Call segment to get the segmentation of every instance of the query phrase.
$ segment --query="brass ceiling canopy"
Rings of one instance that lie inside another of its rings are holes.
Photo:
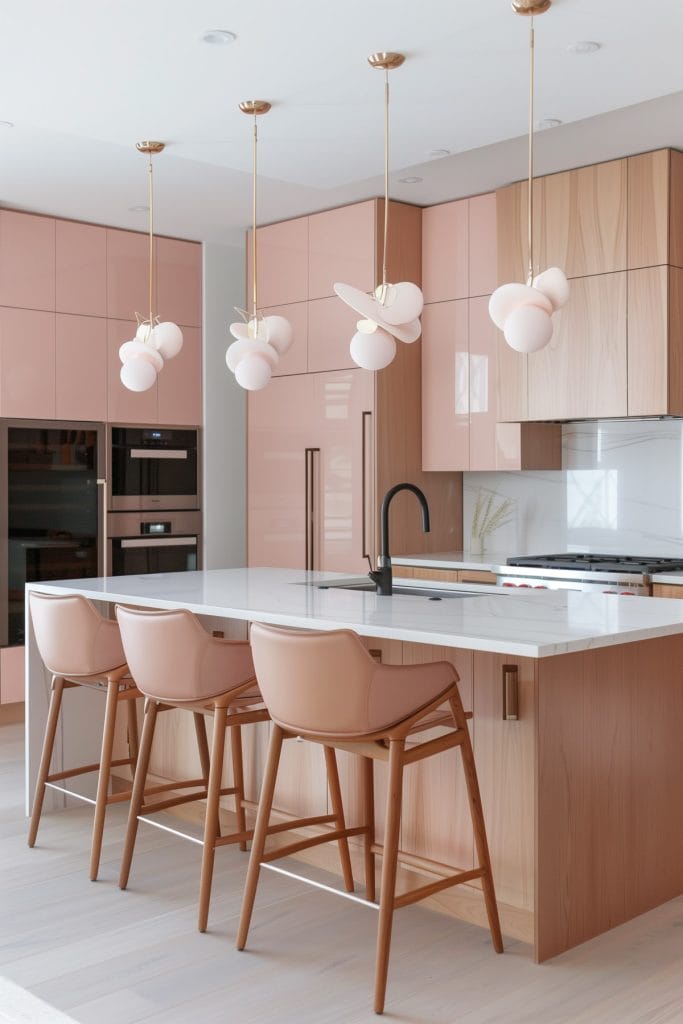
[[[511,6],[515,13],[526,16],[530,16],[539,15],[547,11],[551,6],[552,0],[512,0]]]
[[[136,148],[140,153],[155,154],[162,152],[165,147],[165,143],[160,141],[153,141],[147,140],[136,143]]]
[[[405,62],[405,55],[394,52],[387,52],[381,51],[370,55],[367,59],[369,64],[374,68],[389,70],[400,67]]]
[[[265,114],[271,109],[271,105],[269,102],[261,100],[251,100],[240,102],[239,107],[241,112],[255,116]]]

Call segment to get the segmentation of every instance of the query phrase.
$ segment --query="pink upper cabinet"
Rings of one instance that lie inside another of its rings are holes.
[[[107,321],[103,318],[57,313],[56,318],[56,349],[55,372],[56,418],[68,420],[90,420],[101,421],[107,419]]]
[[[55,311],[55,219],[5,210],[0,210],[0,306],[21,307],[27,309]]]
[[[308,296],[311,300],[334,295],[333,286],[335,282],[343,282],[370,293],[375,286],[375,225],[376,207],[375,200],[351,205],[309,216]]]
[[[273,371],[273,376],[280,376],[307,372],[308,366],[308,304],[303,302],[279,306],[262,308],[263,316],[272,315],[281,316],[288,320],[292,329],[292,343],[290,347],[284,354],[280,356],[279,363]]]
[[[0,307],[0,416],[7,417],[51,419],[55,417],[55,313],[27,309]]]
[[[136,312],[144,319],[149,317],[149,241],[146,235],[122,230],[106,229],[107,241],[107,316],[111,318],[134,321]]]
[[[133,339],[137,325],[134,321],[108,319],[107,351],[108,421],[116,423],[147,424],[158,424],[158,407],[157,394],[158,380],[149,390],[142,392],[133,392],[124,387],[120,379],[121,364],[118,353],[121,343]]]
[[[105,317],[107,313],[106,259],[106,228],[70,221],[56,220],[56,312]]]
[[[422,289],[426,303],[465,298],[469,293],[468,253],[469,249],[468,200],[464,199],[427,208],[423,211],[422,230]]]
[[[488,295],[469,300],[469,399],[470,421],[470,470],[495,470],[497,466],[496,459],[496,424],[497,418],[496,395],[496,355],[498,330],[488,314]]]
[[[422,319],[422,467],[424,471],[467,470],[469,466],[469,356],[468,333],[468,299],[431,304],[424,307]]]
[[[489,193],[469,198],[469,295],[474,297],[491,294],[497,286],[497,238],[496,215],[496,193]]]
[[[308,371],[313,372],[356,367],[350,355],[350,342],[355,332],[359,314],[352,310],[336,296],[308,302]]]
[[[198,243],[160,237],[156,241],[157,301],[154,309],[162,321],[171,321],[179,325],[198,327],[202,322],[202,248]]]
[[[157,379],[158,399],[158,423],[165,425],[201,425],[203,419],[202,406],[202,360],[201,329],[192,327],[183,327],[183,348],[172,360],[167,360]]]
[[[304,217],[264,227],[258,229],[257,250],[257,280],[258,292],[257,299],[259,308],[304,301],[308,298],[307,270],[308,248],[308,218]],[[246,307],[250,312],[252,305],[252,257],[251,232],[249,232],[247,242],[247,284]]]

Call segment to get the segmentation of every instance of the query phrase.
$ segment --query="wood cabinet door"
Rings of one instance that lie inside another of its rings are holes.
[[[55,314],[38,310],[0,307],[0,416],[7,417],[49,419],[55,418]]]
[[[520,909],[534,910],[534,867],[536,768],[536,666],[533,659],[474,652],[473,671],[473,726],[474,750],[497,899]],[[519,694],[519,716],[517,721],[503,720],[503,664],[517,665]]]
[[[628,272],[628,416],[663,415],[669,413],[669,268],[665,266],[653,266]]]
[[[628,193],[628,269],[650,267],[669,263],[669,238],[670,150],[661,150],[629,157],[627,161]]]
[[[56,419],[100,421],[107,420],[107,322],[105,318],[57,313],[56,319],[55,374]]]
[[[157,237],[155,262],[156,276],[157,299],[155,312],[159,315],[160,321],[170,321],[182,326],[200,327],[202,323],[202,248],[199,243],[161,237]]]
[[[128,320],[108,319],[107,325],[107,418],[111,423],[154,424],[158,423],[158,399],[157,395],[158,381],[148,390],[143,392],[133,392],[124,387],[120,379],[121,362],[118,353],[121,345],[134,337],[137,324]]]
[[[149,238],[142,233],[107,228],[107,317],[135,322],[136,313],[146,320],[149,316]],[[128,338],[134,336],[134,329]]]
[[[469,470],[469,346],[468,299],[430,304],[424,307],[422,319],[422,470],[427,471]]]
[[[6,210],[0,210],[0,306],[20,307],[25,309],[55,311],[55,219]]]
[[[469,200],[464,199],[426,208],[422,217],[422,288],[425,304],[465,298],[469,295],[469,222],[468,218]],[[493,275],[496,272],[494,258]]]
[[[351,368],[356,366],[350,354],[350,343],[356,331],[359,315],[335,295],[329,298],[311,300],[308,304],[308,372],[315,372]]]
[[[528,185],[526,181],[515,183],[496,192],[496,215],[497,231],[496,246],[497,268],[497,286],[512,282],[527,283],[529,257],[528,234]],[[536,264],[542,259],[541,246],[541,218],[537,215],[534,220],[534,251]],[[542,179],[535,179],[534,184],[534,210],[539,211],[543,200],[542,187]]]
[[[107,316],[106,239],[106,228],[98,226],[63,220],[56,220],[56,303],[55,308],[58,313],[80,314],[97,317]]]
[[[158,422],[163,425],[173,426],[182,425],[201,425],[203,421],[202,400],[202,333],[200,328],[183,326],[183,348],[173,359],[165,361],[164,366],[157,378]]]
[[[627,415],[626,272],[575,279],[571,283],[571,295],[567,305],[554,314],[554,334],[547,347],[528,356],[528,418],[532,420],[559,420],[621,416]]]
[[[334,295],[333,285],[338,281],[370,293],[375,286],[375,228],[376,204],[373,199],[363,203],[354,204],[312,215],[308,219],[308,299],[315,299]]]
[[[259,308],[288,304],[308,300],[308,217],[296,219],[258,228],[257,249],[257,281],[258,291],[257,300]],[[247,281],[246,308],[251,310],[253,302],[252,289],[253,278],[251,231],[247,237]]]

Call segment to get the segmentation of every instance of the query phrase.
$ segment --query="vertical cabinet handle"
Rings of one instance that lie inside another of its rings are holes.
[[[102,568],[102,577],[108,576],[108,548],[107,525],[107,480],[104,478],[97,478],[97,486],[101,488],[100,495],[102,510],[101,548],[102,554],[101,562]]]
[[[316,509],[315,495],[316,491],[315,482],[315,454],[320,452],[320,448],[305,448],[305,570],[315,570]]]
[[[502,703],[503,711],[503,720],[510,721],[514,721],[518,720],[519,704],[518,665],[506,664],[502,666],[503,694],[503,699]]]
[[[362,514],[362,546],[361,559],[371,561],[371,556],[368,550],[368,536],[372,537],[374,533],[372,526],[368,527],[368,518],[372,514],[371,503],[369,509],[368,490],[372,490],[368,486],[368,477],[371,470],[370,454],[372,449],[368,435],[372,425],[372,413],[368,411],[362,411],[362,458],[361,462],[362,482],[361,498]]]

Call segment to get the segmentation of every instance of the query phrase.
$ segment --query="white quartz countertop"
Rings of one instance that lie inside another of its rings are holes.
[[[444,589],[460,591],[466,596],[435,601],[423,596],[378,597],[374,592],[360,592],[335,588],[317,589],[321,582],[354,580],[341,574],[263,568],[214,570],[33,583],[26,588],[51,593],[76,592],[92,599],[162,608],[184,607],[203,615],[320,629],[348,627],[362,635],[539,658],[683,632],[683,601],[549,590],[513,591],[467,584],[451,585]]]
[[[443,569],[462,569],[488,571],[494,572],[506,563],[507,554],[487,554],[477,555],[461,551],[448,551],[417,555],[391,555],[392,565],[399,565],[424,568]]]

